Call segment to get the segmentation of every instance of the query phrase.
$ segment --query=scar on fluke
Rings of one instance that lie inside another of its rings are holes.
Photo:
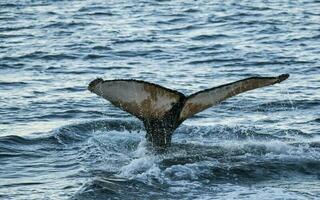
[[[252,77],[223,85],[203,90],[187,96],[179,92],[156,84],[143,81],[130,79],[106,80],[98,78],[90,82],[88,86],[88,90],[104,98],[109,101],[114,105],[140,119],[144,124],[146,131],[146,140],[153,146],[155,150],[163,151],[170,146],[172,134],[182,122],[190,117],[231,97],[247,91],[279,83],[287,79],[290,74],[283,74],[276,77]]]

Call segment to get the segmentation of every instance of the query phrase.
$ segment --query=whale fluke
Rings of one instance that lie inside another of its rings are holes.
[[[283,74],[277,77],[253,77],[241,80],[227,84],[212,88],[203,90],[195,93],[187,97],[187,98],[180,114],[180,120],[184,120],[194,115],[227,99],[238,94],[251,90],[275,84],[275,83],[279,83],[285,80],[289,77],[289,74]]]
[[[171,144],[171,137],[174,131],[183,121],[192,116],[231,97],[244,92],[282,82],[288,78],[290,74],[283,74],[276,77],[253,77],[197,92],[187,97],[183,94],[177,91],[169,89],[159,85],[139,80],[128,80],[124,79],[114,80],[105,80],[98,78],[89,83],[88,90],[104,98],[109,101],[114,105],[135,116],[143,122],[147,131],[146,138],[156,150],[163,150]]]
[[[97,78],[89,84],[88,89],[92,92],[108,100],[114,105],[131,114],[142,120],[147,119],[157,119],[161,118],[168,112],[172,109],[175,104],[185,97],[182,93],[151,83],[146,82],[138,80],[104,80],[100,78]]]

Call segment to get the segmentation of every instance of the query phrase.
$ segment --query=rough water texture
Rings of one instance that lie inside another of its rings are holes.
[[[315,0],[295,1],[207,1],[203,0],[191,1],[89,0],[85,1],[21,0],[1,0],[0,6],[0,199],[241,199],[320,199],[320,193],[320,24],[320,2]],[[290,78],[283,83],[237,96],[188,120],[176,131],[170,151],[163,155],[153,155],[147,151],[142,124],[131,116],[86,90],[87,83],[99,76],[105,79],[134,78],[149,81],[189,94],[206,88],[257,75],[272,76],[290,72]]]

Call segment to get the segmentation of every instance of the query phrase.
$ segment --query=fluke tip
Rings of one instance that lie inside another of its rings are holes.
[[[279,81],[279,83],[285,80],[289,77],[289,74],[282,74],[278,77],[279,79],[278,83]]]
[[[101,78],[96,78],[96,79],[90,82],[88,86],[88,90],[92,92],[93,91],[95,86],[99,83],[103,81],[103,79]]]

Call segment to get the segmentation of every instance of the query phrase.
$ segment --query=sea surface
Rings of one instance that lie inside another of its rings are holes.
[[[237,1],[187,0],[183,1],[155,0],[72,0],[0,0],[0,200],[47,199],[96,200],[111,199],[306,199],[320,199],[320,0],[271,0]],[[181,92],[187,95],[208,88],[253,76],[275,76],[289,72],[290,78],[282,83],[238,95],[185,121],[176,131],[172,140],[172,146],[166,154],[155,154],[146,149],[145,131],[140,121],[88,91],[87,86],[90,81],[98,77],[105,79],[136,79],[153,82]]]

